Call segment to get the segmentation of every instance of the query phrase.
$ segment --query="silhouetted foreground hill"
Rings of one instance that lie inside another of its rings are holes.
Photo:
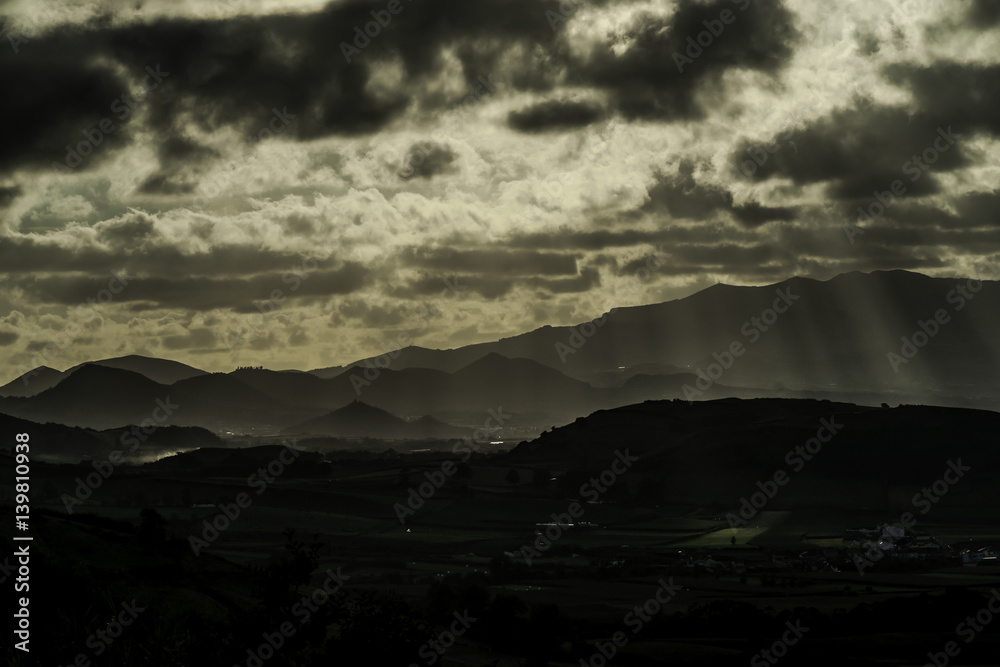
[[[777,399],[727,399],[701,402],[655,401],[609,410],[603,410],[517,446],[509,455],[512,464],[600,473],[624,450],[641,459],[630,476],[629,495],[643,494],[656,503],[696,504],[724,508],[738,508],[741,499],[761,490],[757,481],[772,489],[776,471],[788,476],[767,509],[786,509],[807,507],[846,510],[866,508],[894,508],[914,510],[912,498],[947,475],[947,498],[927,498],[918,504],[940,513],[956,507],[995,506],[999,503],[994,490],[1000,482],[1000,414],[976,410],[915,406],[880,409],[825,401]]]
[[[139,424],[104,430],[73,427],[55,423],[40,424],[0,413],[0,430],[6,434],[28,433],[36,445],[32,449],[32,460],[39,461],[76,463],[83,459],[104,460],[114,451],[118,451],[125,462],[136,463],[156,458],[179,451],[221,446],[223,442],[209,430],[198,427],[162,426],[153,428]]]

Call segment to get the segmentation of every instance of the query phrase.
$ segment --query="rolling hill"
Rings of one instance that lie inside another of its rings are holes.
[[[348,438],[359,438],[370,437],[388,440],[408,440],[461,438],[469,434],[468,430],[446,424],[428,415],[408,422],[385,411],[355,399],[343,407],[322,416],[285,429],[284,433],[291,435],[318,435]]]
[[[599,412],[520,444],[507,455],[512,464],[576,471],[583,480],[608,468],[621,451],[640,459],[628,485],[612,494],[617,498],[643,496],[647,502],[702,505],[706,507],[737,508],[743,499],[771,485],[779,470],[788,478],[767,505],[769,510],[839,507],[846,511],[870,508],[914,512],[913,496],[932,486],[957,462],[970,469],[933,504],[937,515],[944,515],[955,502],[967,507],[998,505],[994,489],[1000,480],[1000,415],[990,411],[906,405],[893,408],[877,408],[825,401],[789,399],[726,399],[707,401],[652,401]]]

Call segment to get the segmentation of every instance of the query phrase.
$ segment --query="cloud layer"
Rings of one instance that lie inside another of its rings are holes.
[[[792,0],[402,1],[393,14],[385,2],[341,1],[325,5],[259,0],[209,12],[203,3],[105,3],[99,13],[69,0],[33,14],[30,3],[0,3],[0,85],[15,92],[0,111],[5,143],[0,155],[0,357],[15,373],[42,364],[63,368],[84,360],[133,352],[167,356],[215,370],[246,363],[306,368],[340,363],[391,349],[402,331],[416,332],[421,346],[448,347],[589,319],[611,308],[676,298],[716,282],[763,283],[798,275],[825,278],[847,270],[910,268],[938,275],[974,275],[976,264],[999,254],[1000,17],[992,3],[968,0],[933,7],[883,1],[826,6]]]

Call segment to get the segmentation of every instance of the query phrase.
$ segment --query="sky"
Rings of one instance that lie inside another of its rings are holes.
[[[87,360],[134,354],[174,359],[214,372],[242,365],[306,369],[342,364],[410,344],[446,349],[597,317],[613,308],[677,299],[717,283],[759,286],[799,275],[823,280],[851,270],[906,269],[937,276],[973,276],[979,263],[997,261],[1000,239],[1000,4],[992,0],[845,0],[677,0],[387,0],[321,3],[286,0],[141,0],[101,2],[0,0],[0,122],[0,383],[42,364],[61,370]]]

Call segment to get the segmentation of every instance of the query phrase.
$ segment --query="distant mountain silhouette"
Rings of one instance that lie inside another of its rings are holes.
[[[601,320],[574,327],[546,327],[511,338],[446,351],[413,347],[347,366],[313,372],[242,369],[226,374],[210,374],[176,362],[132,356],[86,364],[62,374],[43,367],[27,386],[15,379],[0,400],[0,411],[29,420],[105,429],[148,419],[158,399],[170,398],[183,406],[166,424],[203,426],[217,432],[271,434],[312,421],[356,400],[395,415],[436,415],[470,427],[482,425],[490,409],[514,414],[518,438],[599,410],[654,399],[708,400],[725,396],[815,398],[876,405],[885,402],[1000,409],[1000,289],[1000,282],[975,283],[976,292],[967,291],[965,280],[931,278],[904,271],[843,274],[825,282],[795,278],[767,287],[714,286],[686,298],[659,304],[618,309]],[[920,342],[908,352],[902,348],[904,338]],[[168,385],[149,376],[172,380]]]
[[[334,367],[329,367],[314,369],[307,372],[318,378],[327,379],[335,377],[345,371],[347,367],[341,366],[332,366]]]
[[[154,423],[158,426],[176,425],[201,426],[217,431],[259,429],[271,432],[320,412],[286,404],[259,391],[226,374],[208,374],[183,380],[171,385],[163,385],[132,371],[86,363],[69,374],[58,384],[32,397],[14,397],[0,398],[0,412],[39,422],[52,422],[103,430],[129,424]]]
[[[203,402],[243,409],[272,410],[279,399],[229,374],[221,373],[212,373],[185,379],[172,384],[171,389],[180,395]]]
[[[178,381],[206,374],[207,372],[175,361],[136,355],[127,355],[120,357],[100,360],[88,363],[101,366],[131,371],[143,375],[157,383],[169,385]],[[67,369],[66,373],[72,373],[84,364]]]
[[[448,425],[429,416],[425,416],[412,422],[408,422],[390,413],[360,401],[355,400],[340,408],[320,417],[286,429],[286,434],[321,435],[337,437],[358,438],[369,437],[389,440],[408,439],[414,440],[431,438],[440,439],[459,438],[469,434],[468,430]]]
[[[131,371],[91,364],[85,364],[69,374],[56,385],[30,398],[0,398],[0,411],[37,421],[57,421],[61,423],[101,429],[137,423],[149,417],[158,400],[166,399],[170,392],[149,378]]]
[[[300,406],[327,407],[337,402],[330,389],[331,385],[313,374],[299,371],[275,371],[263,369],[240,369],[229,373],[230,376],[266,394],[276,400]]]
[[[0,388],[0,396],[8,396],[23,397],[35,395],[54,386],[65,377],[65,373],[46,366],[41,366],[23,374]]]
[[[450,372],[490,353],[536,361],[569,376],[601,386],[616,386],[615,374],[647,373],[650,365],[692,373],[706,371],[717,355],[724,356],[734,342],[742,344],[744,351],[718,380],[722,385],[759,389],[760,395],[776,391],[808,392],[855,401],[878,401],[878,396],[894,396],[901,401],[961,406],[973,404],[1000,410],[1000,336],[1000,282],[984,281],[970,300],[962,296],[967,279],[934,278],[907,271],[852,272],[824,281],[796,277],[771,286],[741,287],[719,284],[684,298],[659,304],[620,308],[596,324],[542,328],[498,341],[427,353],[415,347],[399,351],[390,368],[403,369],[418,359],[428,367]],[[891,367],[887,353],[900,354],[904,336],[910,339],[941,309],[949,318],[913,359]],[[778,293],[788,296],[790,304],[778,301],[783,314],[765,314],[779,298]]]
[[[206,372],[175,361],[134,355],[129,355],[121,357],[92,361],[76,365],[63,372],[44,366],[36,368],[0,388],[0,397],[9,396],[23,397],[36,395],[52,387],[84,366],[89,365],[130,371],[144,376],[160,384],[172,384],[177,381],[206,374]]]
[[[354,367],[380,367],[387,366],[395,370],[402,370],[410,368],[420,368],[433,369],[448,373],[452,373],[473,362],[489,353],[489,349],[483,349],[479,346],[471,346],[450,350],[438,350],[415,346],[410,346],[399,350],[395,350],[390,353],[358,360],[348,365],[311,370],[310,372],[320,377],[334,377]]]

